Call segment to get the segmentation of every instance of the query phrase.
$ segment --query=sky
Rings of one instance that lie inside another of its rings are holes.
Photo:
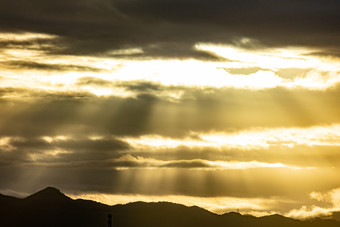
[[[295,218],[306,218],[340,212],[340,67],[340,2],[336,0],[88,0],[0,0],[0,193],[22,197],[49,186],[54,186],[73,198],[84,198],[112,204],[140,201],[166,201],[199,206],[216,213],[237,211],[258,216],[276,213]]]

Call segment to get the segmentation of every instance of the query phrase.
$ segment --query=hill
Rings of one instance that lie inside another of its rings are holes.
[[[113,214],[113,227],[190,227],[190,226],[199,227],[207,226],[211,227],[220,226],[241,227],[245,226],[260,227],[269,227],[273,226],[280,227],[340,227],[340,222],[333,220],[328,220],[316,219],[305,221],[296,220],[278,215],[267,216],[259,218],[232,212],[222,215],[218,215],[198,207],[187,207],[182,205],[165,202],[151,203],[138,202],[121,205],[110,206],[92,201],[88,200],[73,200],[54,188],[49,187],[23,199],[0,195],[0,226],[14,227],[18,226],[51,227],[69,227],[73,226],[92,227],[103,227],[107,226],[107,213]]]

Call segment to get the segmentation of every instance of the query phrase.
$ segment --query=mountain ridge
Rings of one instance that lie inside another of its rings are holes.
[[[168,202],[153,202],[149,203],[141,202],[136,202],[111,206],[90,200],[77,199],[75,200],[62,193],[58,188],[48,187],[22,199],[0,194],[0,211],[2,218],[0,221],[0,226],[33,226],[37,227],[50,226],[91,226],[107,226],[107,214],[113,214],[113,227],[132,227],[136,226],[147,227],[159,226],[166,227],[174,226],[179,227],[187,227],[191,226],[198,227],[209,226],[213,227],[222,226],[240,226],[267,227],[271,226],[284,227],[288,226],[293,227],[340,227],[340,222],[333,220],[316,219],[304,221],[294,219],[278,215],[271,215],[258,218],[250,215],[244,215],[234,212],[227,213],[220,215],[211,212],[199,207],[195,206],[188,207],[184,205]]]
[[[67,200],[71,199],[71,198],[62,193],[59,189],[52,187],[45,187],[47,188],[43,189],[24,198],[26,200],[40,199],[55,200],[67,199]]]

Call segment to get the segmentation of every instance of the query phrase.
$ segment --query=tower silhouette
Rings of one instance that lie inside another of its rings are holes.
[[[112,214],[108,214],[107,216],[108,220],[108,227],[112,227]]]

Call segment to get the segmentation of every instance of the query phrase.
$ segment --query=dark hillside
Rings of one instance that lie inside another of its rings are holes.
[[[256,227],[340,227],[340,222],[333,220],[327,220],[317,219],[305,221],[301,221],[288,218],[279,215],[275,215],[258,218],[233,212],[222,215],[215,214],[198,207],[187,207],[183,205],[175,204],[166,202],[152,203],[137,202],[124,205],[120,205],[110,206],[87,200],[73,200],[54,188],[49,187],[23,199],[0,195],[0,209],[1,215],[0,226],[13,227],[21,226],[44,227],[48,226],[53,227],[61,226],[65,227],[82,226],[82,227],[107,226],[107,213],[113,214],[113,227],[180,227],[205,227],[203,226],[215,227],[219,226]]]

